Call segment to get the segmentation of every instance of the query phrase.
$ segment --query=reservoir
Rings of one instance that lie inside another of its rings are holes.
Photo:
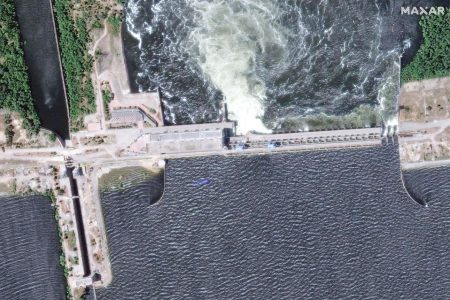
[[[32,0],[15,0],[16,11],[25,55],[25,60],[28,70],[32,96],[35,101],[38,114],[41,121],[41,126],[55,133],[64,140],[69,139],[69,126],[67,105],[65,96],[64,83],[62,77],[58,51],[51,10],[50,1]]]
[[[409,172],[405,174],[406,182],[415,186],[415,195],[429,197],[427,209],[410,199],[401,184],[397,144],[366,149],[328,151],[241,157],[210,157],[169,161],[166,170],[165,192],[162,199],[152,204],[161,187],[157,178],[143,183],[102,194],[102,203],[112,263],[113,281],[109,288],[97,290],[97,299],[372,299],[446,299],[450,297],[449,251],[450,237],[450,170],[446,168]],[[208,178],[211,183],[201,186],[192,185],[193,179]]]
[[[58,300],[65,298],[65,280],[62,269],[59,263],[60,246],[57,227],[49,200],[42,196],[27,196],[25,197],[0,197],[0,270],[2,278],[0,286],[0,299],[35,299]]]

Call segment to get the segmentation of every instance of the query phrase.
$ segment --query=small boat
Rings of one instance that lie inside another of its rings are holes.
[[[200,178],[202,179],[199,179],[195,181],[194,181],[193,185],[199,187],[199,186],[203,186],[209,184],[210,182],[210,180],[205,178]]]

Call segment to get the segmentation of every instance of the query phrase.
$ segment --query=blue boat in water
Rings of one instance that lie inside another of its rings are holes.
[[[209,184],[210,182],[210,180],[205,178],[201,178],[199,179],[195,181],[194,181],[193,185],[199,187],[199,186],[203,186]]]

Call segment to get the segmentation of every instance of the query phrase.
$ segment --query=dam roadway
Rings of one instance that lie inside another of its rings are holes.
[[[81,132],[73,134],[72,145],[64,147],[7,149],[1,155],[0,160],[47,161],[63,161],[64,157],[72,157],[75,163],[93,163],[98,164],[104,161],[122,161],[147,158],[167,159],[216,155],[229,155],[262,154],[290,151],[306,151],[361,147],[367,147],[381,145],[382,135],[381,128],[371,128],[325,131],[311,132],[302,132],[279,134],[248,134],[244,136],[233,136],[234,128],[234,123],[230,122],[217,123],[159,127],[140,129],[111,129],[104,132]],[[93,143],[89,142],[99,138],[110,140],[105,142]]]

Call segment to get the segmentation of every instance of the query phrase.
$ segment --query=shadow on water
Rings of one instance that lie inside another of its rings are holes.
[[[28,70],[32,96],[35,101],[37,111],[43,127],[55,133],[64,140],[69,139],[69,131],[68,112],[65,94],[64,84],[62,75],[54,24],[50,1],[32,0],[14,0],[25,56],[25,60]]]
[[[86,236],[85,229],[83,223],[83,218],[77,182],[74,177],[73,172],[74,168],[67,168],[67,175],[70,181],[71,190],[73,198],[73,203],[76,220],[77,230],[79,237],[80,250],[82,258],[84,272],[84,276],[89,276],[91,272],[90,267],[87,246]]]
[[[125,193],[136,186],[140,186],[140,196],[142,195],[145,200],[145,205],[151,205],[149,206],[160,204],[160,200],[164,197],[165,187],[165,175],[166,173],[164,169],[155,169],[149,170],[145,168],[137,167],[127,167],[123,168],[115,169],[104,175],[99,178],[100,192],[103,195],[107,195],[111,193]]]
[[[415,190],[417,189],[412,188],[413,185],[406,181],[405,178],[404,171],[400,170],[401,176],[401,178],[405,192],[410,198],[412,200],[425,207],[428,207],[428,201],[429,201],[425,195],[419,191]]]
[[[409,194],[421,204],[425,206],[431,205],[434,203],[433,199],[439,199],[438,195],[444,193],[450,194],[450,169],[447,167],[435,167],[431,168],[427,168],[402,171],[402,175],[404,182],[405,188]]]
[[[150,204],[151,205],[159,205],[164,197],[165,191],[166,173],[164,169],[163,168],[160,172],[151,177],[152,178],[146,182],[149,184],[150,188],[153,192],[149,194]]]

